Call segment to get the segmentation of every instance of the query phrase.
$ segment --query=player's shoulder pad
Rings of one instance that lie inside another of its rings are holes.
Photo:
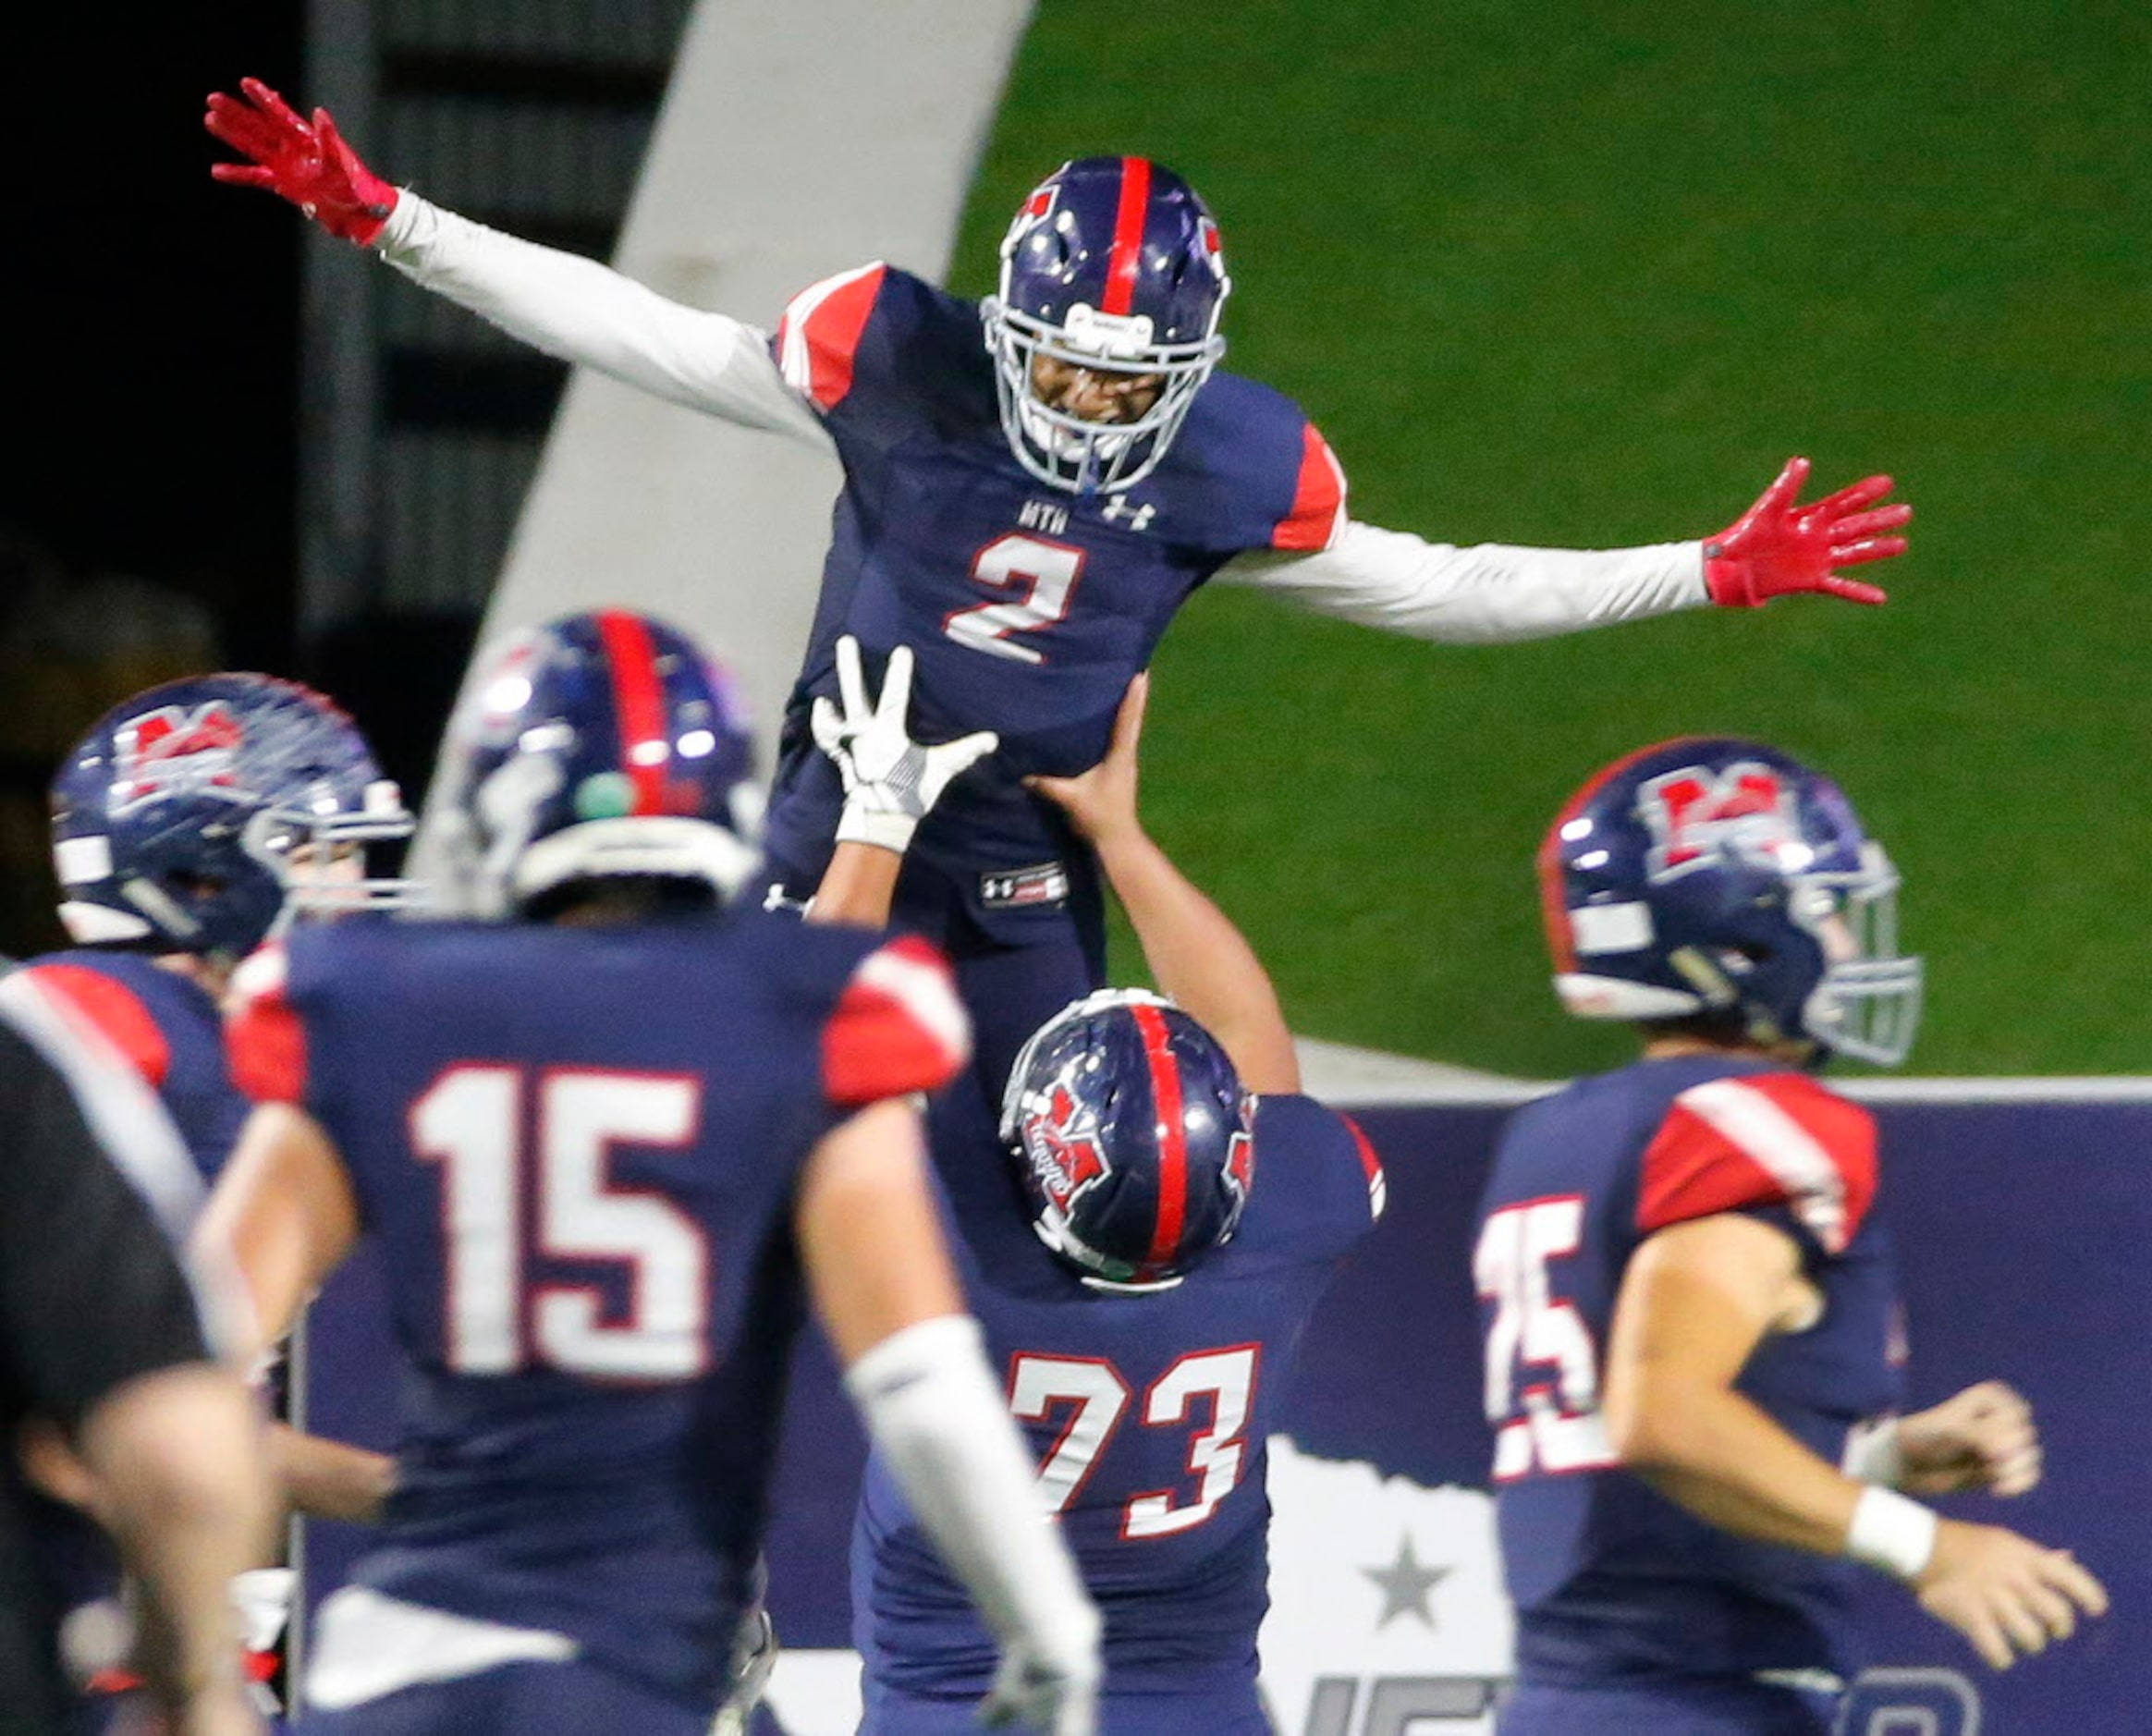
[[[1727,1075],[1690,1086],[1677,1095],[1643,1156],[1638,1196],[1638,1228],[1646,1233],[1688,1219],[1752,1207],[1783,1205],[1828,1254],[1840,1253],[1858,1233],[1875,1199],[1877,1184],[1877,1136],[1872,1116],[1804,1073]]]
[[[57,960],[31,962],[18,974],[38,985],[64,1017],[87,1024],[124,1057],[152,1088],[163,1088],[172,1065],[172,1044],[153,1010],[137,992],[116,974],[90,963]]]
[[[284,943],[271,941],[253,952],[235,970],[227,999],[226,1034],[227,1065],[234,1082],[254,1102],[302,1102],[308,1075],[305,1026],[290,997],[290,960]]]
[[[1314,1165],[1328,1168],[1335,1178],[1330,1185],[1342,1190],[1344,1174],[1353,1177],[1364,1189],[1366,1227],[1379,1221],[1387,1206],[1387,1177],[1376,1151],[1359,1123],[1351,1116],[1301,1093],[1266,1093],[1256,1095],[1253,1127],[1253,1177],[1259,1191],[1266,1177],[1278,1174],[1278,1165],[1268,1162],[1274,1153],[1284,1166]]]
[[[956,994],[953,976],[945,957],[928,942],[910,935],[886,941],[862,959],[846,982],[823,1033],[824,1086],[832,1104],[853,1108],[887,1097],[935,1089],[950,1081],[969,1061],[972,1050],[970,1021]]]
[[[964,322],[971,347],[976,347],[976,307],[935,287],[912,274],[877,261],[825,278],[799,292],[788,304],[772,342],[773,354],[787,383],[824,414],[836,410],[860,384],[870,336],[879,331],[880,367],[887,369],[892,353],[953,322]]]
[[[1314,553],[1329,547],[1342,532],[1347,519],[1347,483],[1342,467],[1324,436],[1295,401],[1273,388],[1237,374],[1218,373],[1206,383],[1191,412],[1191,432],[1207,467],[1241,471],[1263,501],[1262,522],[1249,529],[1263,539],[1257,545],[1286,552]]]

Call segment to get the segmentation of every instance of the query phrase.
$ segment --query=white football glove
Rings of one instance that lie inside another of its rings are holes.
[[[913,662],[911,649],[900,645],[890,653],[879,698],[871,703],[867,696],[857,638],[848,634],[837,641],[836,656],[841,706],[822,696],[814,700],[810,716],[816,745],[837,764],[844,782],[846,800],[836,839],[874,845],[902,854],[919,824],[950,781],[999,745],[995,732],[979,732],[931,747],[911,740],[906,724]]]
[[[994,1688],[978,1711],[979,1723],[988,1728],[1017,1728],[1051,1736],[1094,1736],[1100,1669],[1095,1620],[1079,1643],[1060,1649],[1058,1656],[1047,1657],[1020,1643],[1005,1651]]]

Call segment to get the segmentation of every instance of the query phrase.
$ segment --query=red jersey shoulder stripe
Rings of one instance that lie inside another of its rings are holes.
[[[283,947],[271,943],[249,957],[234,973],[226,1026],[226,1060],[233,1080],[253,1102],[303,1103],[307,1076],[307,1047],[303,1023],[287,997],[287,961]]]
[[[54,963],[30,966],[23,973],[48,991],[50,998],[66,1012],[85,1021],[122,1055],[138,1074],[153,1088],[161,1089],[168,1077],[171,1062],[170,1043],[150,1009],[129,987],[92,968],[75,964]]]
[[[788,306],[778,326],[776,348],[779,368],[788,384],[825,411],[834,409],[849,393],[853,383],[854,359],[887,271],[884,262],[874,263],[825,279],[800,292]]]
[[[1342,469],[1328,445],[1312,422],[1303,425],[1302,449],[1293,501],[1288,514],[1274,528],[1271,545],[1276,549],[1299,552],[1317,552],[1330,547],[1344,525],[1347,486]]]
[[[1638,1228],[1647,1232],[1681,1221],[1748,1206],[1785,1204],[1828,1253],[1841,1253],[1859,1231],[1874,1201],[1877,1181],[1875,1128],[1867,1112],[1799,1074],[1718,1078],[1681,1092],[1644,1157],[1638,1204]]]
[[[1340,1113],[1339,1117],[1352,1138],[1367,1185],[1371,1220],[1380,1220],[1387,1207],[1387,1177],[1375,1148],[1356,1120],[1351,1116]]]
[[[822,1037],[825,1088],[833,1104],[852,1108],[905,1093],[935,1089],[955,1076],[971,1059],[971,1021],[958,999],[950,969],[939,951],[923,940],[905,936],[883,946],[862,961],[843,991]]]

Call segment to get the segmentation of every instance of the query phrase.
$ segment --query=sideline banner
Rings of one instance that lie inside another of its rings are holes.
[[[1923,1406],[1983,1377],[2006,1378],[2032,1400],[2046,1438],[2048,1482],[2020,1501],[1951,1500],[1952,1513],[2003,1523],[2078,1552],[2109,1586],[2115,1612],[2059,1649],[1997,1677],[1901,1590],[1877,1580],[1869,1599],[1874,1660],[1849,1706],[1846,1736],[2027,1736],[2059,1730],[2117,1736],[2145,1729],[2152,1696],[2152,1474],[2146,1470],[2152,1344],[2152,1100],[1902,1101],[1874,1090],[1884,1150],[1883,1204],[1899,1246],[1912,1340],[1911,1401]],[[1470,1260],[1471,1214],[1507,1105],[1462,1103],[1358,1111],[1388,1171],[1388,1214],[1330,1291],[1307,1337],[1286,1436],[1272,1443],[1273,1612],[1265,1632],[1266,1686],[1282,1736],[1432,1736],[1492,1730],[1489,1710],[1507,1671],[1510,1630],[1493,1534]],[[801,1352],[770,1535],[773,1610],[786,1650],[760,1730],[808,1736],[850,1732],[858,1715],[857,1662],[849,1650],[848,1534],[861,1437],[818,1344]],[[371,1272],[361,1266],[318,1302],[312,1326],[314,1426],[377,1441],[392,1391]],[[312,1526],[310,1600],[331,1589],[358,1536],[345,1527]]]

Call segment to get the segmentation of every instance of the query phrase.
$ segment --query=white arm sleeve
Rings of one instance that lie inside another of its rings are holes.
[[[826,451],[829,438],[810,407],[787,385],[768,349],[767,334],[740,321],[669,300],[596,261],[520,239],[434,205],[404,189],[377,244],[388,263],[408,278],[478,314],[526,344],[676,403],[750,427],[785,433]]]
[[[845,1384],[906,1498],[949,1565],[969,1586],[987,1623],[1006,1647],[1051,1663],[1078,1681],[1092,1673],[1099,1619],[1041,1498],[1020,1436],[985,1362],[979,1324],[968,1314],[935,1317],[899,1330],[863,1353],[846,1372]]]
[[[1607,551],[1569,551],[1492,544],[1461,547],[1349,520],[1329,549],[1302,554],[1253,551],[1236,556],[1217,574],[1222,581],[1255,585],[1320,613],[1412,637],[1453,642],[1487,642],[1558,635],[1595,626],[1653,617],[1707,603],[1700,543],[1686,542]]]

